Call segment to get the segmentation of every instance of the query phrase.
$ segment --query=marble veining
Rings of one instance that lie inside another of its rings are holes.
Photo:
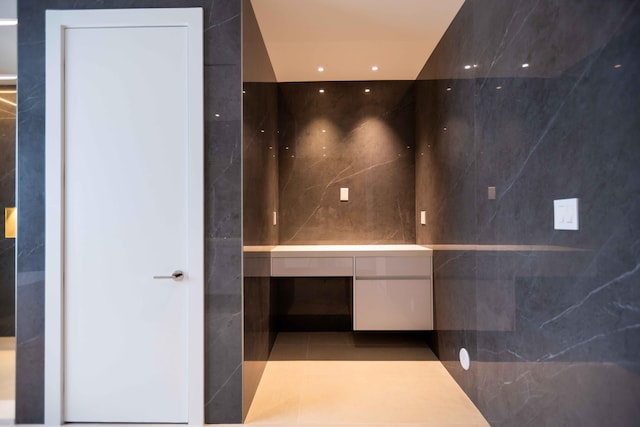
[[[413,243],[415,239],[414,216],[414,99],[412,82],[396,81],[392,82],[339,82],[283,83],[278,85],[279,194],[280,217],[279,244]],[[340,202],[338,195],[341,187],[350,188],[349,202]]]
[[[442,362],[493,426],[557,425],[570,426],[631,425],[640,417],[640,363],[637,355],[640,350],[640,252],[637,220],[640,216],[640,148],[635,140],[640,133],[638,83],[640,28],[640,1],[587,2],[467,0],[425,66],[417,82],[416,209],[427,209],[427,226],[417,225],[417,243],[434,248],[435,347]],[[553,200],[576,196],[580,201],[580,231],[553,230]],[[457,351],[464,345],[471,355],[471,369],[463,372],[457,360]],[[487,199],[487,187],[496,187],[496,200]],[[463,65],[478,64],[467,71]]]
[[[576,303],[566,309],[559,314],[544,322],[540,326],[540,328],[544,328],[547,325],[555,322],[569,314],[580,307],[588,300],[592,297],[596,295],[610,286],[619,282],[623,280],[631,277],[635,274],[637,274],[640,269],[640,264],[637,264],[633,270],[628,271],[617,277],[611,280],[592,290],[582,299]],[[617,305],[622,308],[625,306]]]
[[[270,277],[270,258],[264,254],[264,247],[277,244],[279,225],[273,223],[273,213],[278,211],[278,180],[277,133],[278,95],[275,77],[250,0],[243,0],[242,93],[242,150],[243,178],[242,183],[243,205],[242,219],[243,229],[243,359],[240,371],[242,375],[242,417],[246,417],[261,379],[276,336],[274,322],[275,290]]]

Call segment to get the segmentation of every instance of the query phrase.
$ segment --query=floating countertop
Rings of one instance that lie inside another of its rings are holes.
[[[432,255],[432,249],[420,245],[410,244],[399,244],[391,245],[288,245],[266,246],[244,246],[244,255],[245,276],[270,276],[273,272],[272,262],[280,266],[283,262],[287,263],[289,271],[286,275],[296,275],[295,270],[301,275],[303,270],[308,275],[311,267],[306,264],[314,264],[313,276],[349,276],[353,275],[353,257],[428,257]],[[332,268],[327,262],[339,262],[340,259],[346,263],[336,270],[335,264]],[[294,263],[297,267],[291,267]]]
[[[550,245],[514,245],[500,244],[496,245],[480,244],[433,244],[428,247],[435,251],[476,251],[499,252],[576,252],[589,251],[589,249],[585,249]]]
[[[463,244],[437,244],[425,246],[414,244],[372,244],[368,245],[285,245],[263,246],[244,246],[244,253],[268,254],[272,257],[308,257],[351,256],[378,256],[425,255],[429,252],[438,251],[467,251],[512,252],[572,252],[589,251],[589,249],[546,245],[485,245]]]
[[[420,245],[410,244],[398,244],[396,245],[282,245],[273,247],[271,254],[272,258],[287,257],[323,257],[344,256],[348,257],[355,256],[408,256],[406,255],[425,256],[430,255],[431,249]]]

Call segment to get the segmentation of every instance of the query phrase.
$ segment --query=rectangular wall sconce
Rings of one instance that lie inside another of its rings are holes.
[[[17,224],[17,211],[15,207],[5,208],[5,238],[16,238]]]
[[[340,188],[340,201],[343,202],[347,202],[349,199],[349,188]]]

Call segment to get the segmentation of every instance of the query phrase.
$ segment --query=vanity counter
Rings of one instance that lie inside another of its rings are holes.
[[[431,255],[432,249],[420,245],[412,244],[400,244],[394,245],[386,244],[384,245],[282,245],[269,247],[272,258],[296,257],[340,257],[371,256],[422,256]]]
[[[353,330],[433,330],[432,249],[420,245],[410,244],[397,245],[289,245],[253,247],[245,247],[245,275],[259,272],[262,276],[279,277],[351,277],[353,285]]]

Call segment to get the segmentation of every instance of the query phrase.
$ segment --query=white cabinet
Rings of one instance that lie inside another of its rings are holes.
[[[371,277],[388,277],[392,276],[405,277],[430,277],[431,273],[431,256],[369,256],[365,257],[356,257],[356,278],[362,277],[366,278]]]
[[[430,279],[417,280],[396,279],[392,280],[378,279],[357,280],[354,285],[354,330],[426,330],[433,329],[432,321],[431,292]]]
[[[278,277],[353,277],[353,329],[361,331],[386,331],[433,330],[432,250],[418,245],[285,245],[270,248],[271,264],[271,276]]]
[[[395,256],[393,257],[355,257],[354,300],[354,330],[433,330],[433,309],[431,271],[432,256]]]
[[[348,277],[353,275],[353,257],[281,257],[272,259],[272,270],[271,275],[281,277]]]

